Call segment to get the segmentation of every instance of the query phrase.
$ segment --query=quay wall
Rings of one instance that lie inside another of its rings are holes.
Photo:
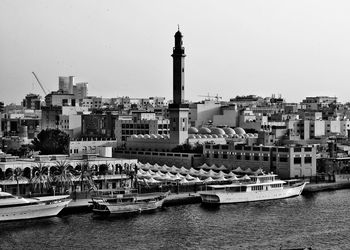
[[[335,183],[325,183],[311,184],[307,184],[304,189],[303,192],[303,194],[318,192],[323,191],[338,190],[342,189],[346,189],[350,188],[350,182],[337,182],[339,183],[333,182]]]

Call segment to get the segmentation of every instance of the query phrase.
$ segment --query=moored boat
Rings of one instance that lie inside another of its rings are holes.
[[[16,220],[33,219],[37,218],[50,217],[58,215],[61,210],[68,205],[71,200],[68,195],[51,196],[41,197],[25,198],[13,195],[9,193],[0,191],[0,222],[7,221]]]
[[[307,182],[297,183],[293,185],[286,186],[286,181],[276,179],[277,175],[273,174],[262,174],[264,175],[250,176],[247,178],[242,178],[242,180],[235,183],[223,185],[209,185],[208,188],[212,190],[204,191],[200,192],[202,203],[207,204],[219,204],[234,203],[258,201],[266,200],[281,199],[297,196],[301,194]]]
[[[170,192],[162,193],[138,194],[130,190],[125,192],[109,195],[98,196],[92,197],[92,210],[94,215],[103,216],[120,216],[147,212],[151,212],[155,211],[163,206],[164,201]]]

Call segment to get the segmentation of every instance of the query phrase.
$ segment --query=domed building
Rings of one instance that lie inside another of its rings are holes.
[[[209,128],[205,127],[202,127],[198,130],[198,134],[211,134],[211,130]]]
[[[223,129],[227,135],[237,134],[235,133],[237,132],[233,131],[235,130],[229,127],[226,128],[223,128]]]
[[[246,133],[244,129],[240,127],[236,127],[235,129],[234,127],[234,132],[235,130],[236,134],[241,135],[246,134]]]
[[[194,127],[190,127],[188,130],[188,134],[197,134],[198,133],[198,129]]]
[[[215,128],[211,128],[211,134],[221,135],[225,134],[225,131],[224,130],[220,128],[214,127]]]

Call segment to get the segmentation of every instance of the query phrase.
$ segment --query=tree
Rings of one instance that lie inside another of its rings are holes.
[[[97,188],[94,183],[93,178],[94,174],[95,176],[95,172],[92,167],[93,166],[90,166],[88,162],[86,162],[81,165],[81,169],[79,173],[80,184],[81,186],[81,191],[83,191],[83,184],[86,180],[87,181],[90,187],[90,189],[97,190]]]
[[[34,190],[38,188],[41,194],[42,192],[43,194],[43,189],[47,189],[49,188],[52,181],[52,179],[49,175],[48,173],[48,169],[44,164],[40,163],[38,163],[37,166],[36,166],[32,169],[35,170],[33,176],[31,180],[31,182],[34,186]]]
[[[17,167],[13,172],[12,176],[10,176],[9,180],[14,181],[16,181],[17,187],[17,194],[19,197],[20,193],[19,181],[23,180],[27,180],[27,178],[23,176],[23,172],[21,168]]]
[[[54,176],[53,178],[54,182],[58,184],[63,190],[68,190],[73,184],[74,176],[70,169],[71,166],[65,161],[57,161],[55,165],[55,166],[57,169],[58,170],[54,172]]]
[[[69,144],[70,140],[69,135],[62,131],[58,129],[45,129],[47,130],[42,130],[38,135],[32,142],[34,146],[34,150],[39,151],[40,151],[40,154],[68,154],[69,152]]]

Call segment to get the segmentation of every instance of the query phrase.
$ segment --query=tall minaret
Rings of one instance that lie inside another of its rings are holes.
[[[183,45],[182,38],[183,37],[180,31],[178,30],[175,34],[175,46],[173,49],[173,55],[172,53],[173,61],[173,103],[175,104],[179,104],[184,103],[184,69],[185,49],[181,46]]]
[[[189,108],[188,104],[184,104],[184,67],[185,51],[183,45],[181,32],[178,30],[175,34],[175,45],[172,56],[173,58],[173,104],[169,105],[170,131],[170,142],[177,145],[185,143],[188,137],[188,116]]]

